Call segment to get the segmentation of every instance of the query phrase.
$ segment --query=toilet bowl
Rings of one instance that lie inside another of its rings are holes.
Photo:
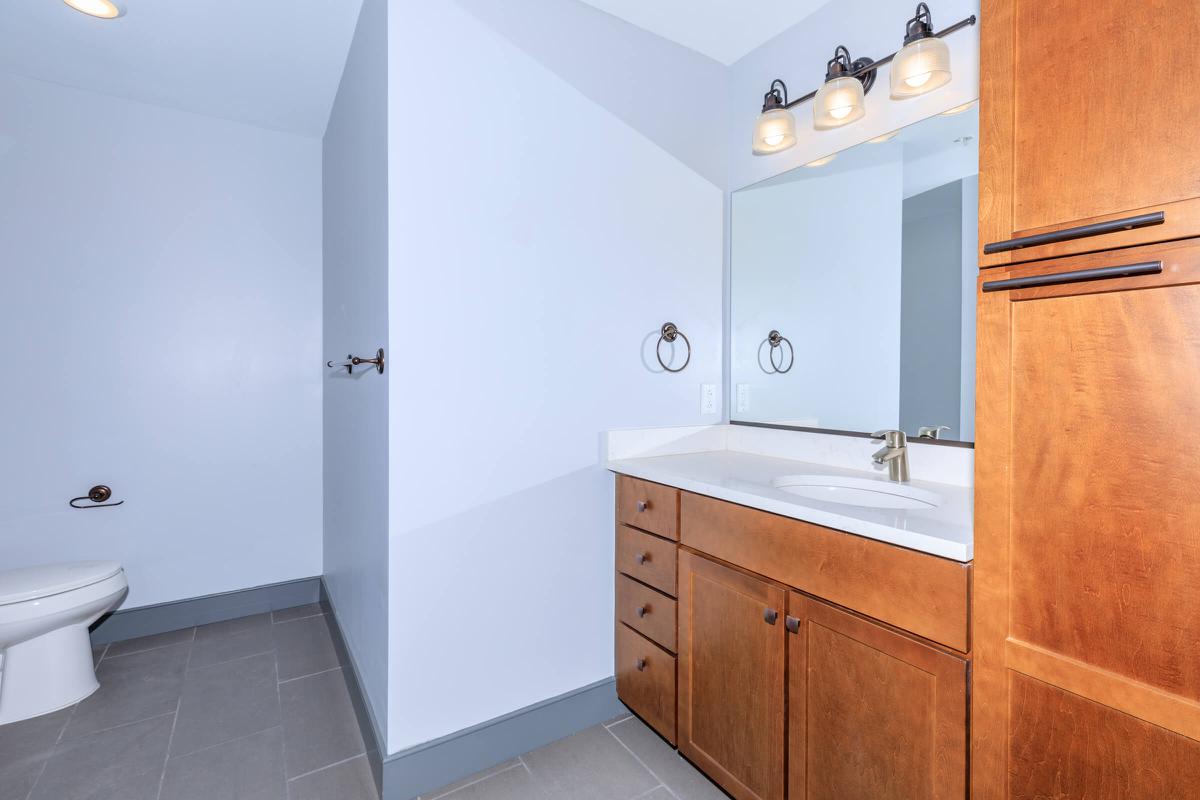
[[[99,686],[95,676],[88,626],[118,605],[127,593],[127,580],[120,563],[113,561],[84,561],[0,571],[0,725],[27,719],[67,707],[91,695]]]

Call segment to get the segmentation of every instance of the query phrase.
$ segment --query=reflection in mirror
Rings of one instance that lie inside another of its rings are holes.
[[[977,273],[978,115],[974,106],[966,113],[936,116],[842,152],[821,166],[802,167],[732,194],[731,369],[732,420],[851,432],[898,428],[911,436],[970,442],[974,438],[975,281]]]

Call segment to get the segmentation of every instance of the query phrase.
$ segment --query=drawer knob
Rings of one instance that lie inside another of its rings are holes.
[[[793,634],[798,634],[800,630],[800,620],[797,618],[789,615],[785,617],[785,627],[787,631]]]
[[[649,500],[639,500],[636,504],[636,510],[640,513],[646,512],[650,508],[651,504]]]
[[[644,658],[638,658],[636,663],[636,667],[638,671],[644,671],[647,666],[647,660]]]
[[[636,608],[636,613],[639,618],[645,618],[646,614],[650,613],[650,609],[647,606],[643,605]]]
[[[644,565],[650,560],[650,556],[645,553],[639,553],[635,556],[635,560],[638,565]]]
[[[772,625],[776,624],[778,617],[778,611],[768,608],[764,610],[763,618],[766,623]]]

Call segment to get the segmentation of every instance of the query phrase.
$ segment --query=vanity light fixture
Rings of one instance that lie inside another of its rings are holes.
[[[862,118],[865,114],[865,95],[873,85],[876,74],[875,69],[868,69],[875,62],[868,58],[851,59],[848,49],[840,44],[835,50],[834,57],[828,61],[824,85],[817,91],[813,106],[814,127],[818,130],[827,130],[843,126]]]
[[[878,144],[887,142],[895,138],[900,132],[898,129],[867,140],[867,143]]]
[[[966,103],[954,107],[940,113],[941,116],[951,116],[963,113],[973,107],[977,102],[975,99]]]
[[[63,0],[67,5],[76,10],[87,15],[103,19],[114,19],[125,14],[124,9],[111,0]]]
[[[907,22],[904,49],[877,60],[866,58],[851,60],[848,49],[840,45],[827,65],[826,81],[822,88],[789,101],[783,80],[774,80],[764,99],[763,109],[754,128],[753,151],[755,155],[766,155],[783,151],[796,144],[794,118],[782,114],[809,100],[814,100],[814,127],[818,130],[827,130],[848,124],[865,116],[865,96],[874,82],[879,67],[897,61],[892,73],[893,97],[909,97],[935,90],[949,81],[949,53],[941,39],[963,28],[976,24],[977,18],[973,15],[938,32],[932,32],[932,19],[927,4],[919,3],[915,16]],[[897,95],[896,80],[903,84],[903,94]],[[947,114],[967,110],[970,105],[951,110]],[[882,136],[871,141],[878,143],[888,140]]]
[[[918,96],[934,90],[948,83],[951,79],[949,48],[943,40],[933,34],[931,11],[925,2],[920,2],[917,7],[915,16],[907,22],[903,48],[895,55],[890,74],[891,98],[899,100]]]
[[[767,155],[788,149],[796,143],[795,120],[793,115],[787,108],[787,88],[783,80],[773,80],[770,90],[764,95],[762,110],[754,128],[753,151],[754,155]]]
[[[837,154],[835,153],[809,162],[804,165],[806,167],[814,168],[823,166],[828,164],[835,159]]]

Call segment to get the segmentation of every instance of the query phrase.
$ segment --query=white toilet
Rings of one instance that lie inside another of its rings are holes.
[[[38,566],[0,572],[0,725],[20,721],[67,707],[91,695],[99,686],[95,676],[88,626],[122,602],[128,586],[121,564],[114,561],[86,561]]]

